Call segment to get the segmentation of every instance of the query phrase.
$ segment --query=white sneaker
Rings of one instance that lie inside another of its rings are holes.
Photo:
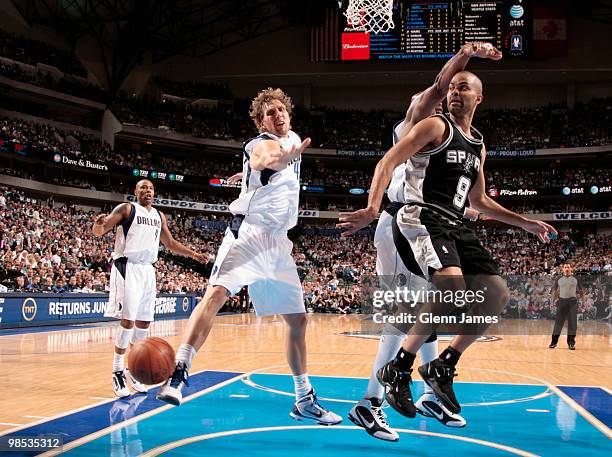
[[[305,420],[312,420],[321,425],[335,425],[341,422],[342,418],[338,415],[332,412],[327,410],[320,405],[316,396],[312,389],[310,393],[296,401],[290,415],[293,418],[300,421]]]
[[[388,424],[386,420],[386,415],[382,408],[382,399],[373,398],[369,399],[362,399],[352,408],[348,415],[349,419],[358,426],[364,428],[367,433],[374,437],[382,440],[395,442],[399,440],[399,435]]]
[[[424,393],[415,404],[415,406],[420,414],[427,417],[432,417],[436,419],[441,423],[446,426],[454,428],[462,428],[466,426],[467,422],[461,415],[450,412],[436,396],[434,393]]]
[[[182,395],[182,391],[185,385],[188,385],[188,370],[182,362],[178,362],[172,375],[162,386],[156,396],[157,399],[177,406],[181,404],[183,396]]]
[[[127,385],[126,378],[124,371],[120,370],[112,373],[112,383],[114,392],[117,397],[122,398],[128,397],[131,393]]]
[[[140,393],[144,394],[148,392],[148,388],[143,384],[140,381],[136,380],[129,370],[130,369],[126,368],[125,371],[126,378],[132,389],[137,392]]]

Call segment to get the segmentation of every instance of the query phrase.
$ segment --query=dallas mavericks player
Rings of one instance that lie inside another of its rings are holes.
[[[124,355],[128,346],[146,337],[150,323],[154,318],[154,309],[156,293],[156,279],[153,265],[157,260],[160,239],[166,248],[179,254],[192,257],[201,262],[207,262],[207,256],[195,252],[174,239],[169,231],[165,215],[153,207],[154,186],[150,180],[141,180],[136,184],[135,193],[137,203],[123,203],[114,208],[110,215],[101,214],[96,216],[92,231],[97,236],[101,236],[117,226],[111,273],[109,303],[105,316],[121,319],[120,325],[116,331],[112,376],[114,394],[121,398],[130,396],[130,390],[126,382],[127,379],[135,391],[142,393],[147,392],[147,388],[133,378],[125,366]]]
[[[371,435],[382,440],[395,441],[399,440],[399,435],[389,426],[382,408],[384,389],[376,377],[377,371],[395,356],[407,331],[407,325],[398,324],[394,325],[387,324],[383,331],[365,395],[349,413],[349,419],[366,430]],[[417,123],[433,114],[442,112],[442,102],[446,96],[448,85],[455,74],[463,70],[471,57],[478,57],[499,60],[503,54],[489,43],[474,42],[465,44],[444,66],[437,76],[433,85],[413,97],[404,119],[395,125],[393,133],[393,144],[395,144],[409,132]],[[392,289],[397,286],[398,278],[406,278],[407,286],[416,288],[415,279],[400,258],[394,243],[391,223],[398,210],[405,204],[404,187],[405,178],[411,167],[410,161],[398,165],[394,170],[392,180],[387,192],[390,203],[380,215],[375,234],[374,243],[377,250],[377,274],[381,280],[381,286],[387,289]],[[467,424],[464,418],[449,411],[436,397],[430,387],[426,385],[425,392],[416,404],[419,412],[423,415],[433,417],[449,427],[463,427]],[[433,333],[419,351],[422,362],[426,363],[436,358],[438,354],[437,336]],[[478,217],[478,212],[467,207],[465,217],[473,220]]]
[[[326,426],[341,422],[341,417],[323,408],[319,403],[307,376],[305,334],[307,322],[302,289],[295,264],[291,255],[292,245],[286,232],[298,223],[299,181],[301,154],[310,144],[309,138],[303,141],[291,130],[290,117],[292,106],[290,98],[279,89],[269,88],[260,92],[252,102],[250,114],[261,135],[246,142],[244,148],[242,189],[239,197],[229,206],[234,218],[219,249],[205,296],[191,315],[176,358],[177,364],[174,372],[157,394],[157,399],[180,406],[184,387],[193,358],[208,337],[216,314],[230,296],[247,286],[258,316],[281,314],[288,326],[287,353],[294,380],[296,400],[290,415],[297,420],[309,419]]]
[[[476,108],[483,100],[481,80],[475,75],[464,70],[452,77],[447,96],[449,114],[431,116],[418,123],[408,134],[389,150],[376,167],[367,208],[344,216],[345,226],[352,233],[372,221],[377,213],[395,167],[409,160],[412,165],[405,179],[405,191],[406,203],[397,213],[392,223],[392,229],[397,250],[404,263],[414,274],[425,278],[433,271],[433,284],[443,292],[451,291],[456,298],[465,292],[467,285],[473,291],[479,291],[485,299],[472,302],[472,306],[467,313],[471,316],[495,316],[502,310],[509,296],[507,286],[498,273],[497,265],[487,250],[483,248],[473,231],[462,224],[461,220],[468,197],[473,207],[493,219],[517,226],[535,235],[543,242],[548,242],[548,232],[557,233],[553,227],[541,221],[531,220],[504,208],[486,195],[483,165],[486,155],[482,137],[471,125]],[[415,417],[416,409],[410,388],[412,369],[417,351],[435,329],[435,325],[430,325],[417,319],[396,357],[378,371],[377,377],[385,386],[385,396],[392,407],[407,417]],[[457,414],[461,409],[453,390],[455,367],[461,355],[487,328],[487,324],[465,328],[437,358],[419,367],[419,373],[447,409]],[[425,312],[432,312],[445,303],[427,303],[423,307]],[[456,311],[455,303],[449,303],[445,313]]]

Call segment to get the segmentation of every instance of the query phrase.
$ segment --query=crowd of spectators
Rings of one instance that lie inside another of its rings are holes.
[[[560,187],[565,186],[574,187],[597,184],[602,185],[608,185],[612,180],[612,171],[608,168],[589,168],[583,166],[574,168],[499,168],[488,167],[485,172],[487,188],[506,189],[535,189],[549,187]]]
[[[100,237],[92,236],[90,228],[95,213],[77,209],[72,203],[59,205],[50,198],[44,201],[33,198],[21,191],[9,188],[0,188],[0,256],[4,282],[14,292],[107,292],[109,285],[113,233]],[[612,273],[612,236],[573,231],[560,233],[559,238],[546,245],[538,243],[520,230],[482,227],[477,228],[479,237],[499,262],[502,276],[526,278],[516,287],[515,300],[507,313],[524,312],[521,316],[549,316],[554,310],[534,298],[525,303],[524,297],[538,297],[540,278],[550,278],[559,273],[559,264],[571,262],[578,273],[594,278],[607,277]],[[341,238],[339,231],[330,222],[327,226],[311,223],[299,225],[293,234],[295,259],[304,288],[307,309],[312,312],[345,314],[361,312],[362,298],[360,285],[375,277],[375,253],[372,229],[365,230],[353,237]],[[208,253],[210,262],[203,269],[212,267],[217,249],[229,220],[229,216],[219,216],[176,213],[169,211],[167,215],[174,236],[200,252]],[[162,256],[156,265],[159,292],[203,294],[207,285],[206,277],[173,261],[172,257]],[[244,300],[234,299],[226,308],[232,310],[245,309]],[[591,312],[586,299],[585,317]],[[530,282],[533,290],[525,288],[525,281]],[[598,297],[594,296],[592,302],[598,303]],[[539,309],[537,313],[526,309]]]
[[[520,110],[493,110],[482,112],[474,122],[484,135],[488,149],[501,150],[530,150],[538,148],[594,146],[612,143],[612,98],[593,100],[570,109],[553,106]],[[256,133],[247,112],[248,100],[235,100],[233,108],[203,108],[185,103],[159,102],[150,102],[134,99],[122,99],[114,102],[111,109],[121,121],[152,128],[162,127],[198,137],[241,141]],[[292,128],[304,137],[311,136],[313,147],[357,151],[383,151],[390,148],[392,125],[404,115],[396,112],[344,110],[327,107],[314,107],[308,110],[298,106],[293,111]]]

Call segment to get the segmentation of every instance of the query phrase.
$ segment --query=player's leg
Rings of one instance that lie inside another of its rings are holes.
[[[386,386],[386,398],[390,405],[399,412],[408,417],[416,417],[416,408],[413,402],[410,386],[412,379],[413,366],[418,351],[436,329],[437,325],[432,323],[433,319],[425,319],[420,316],[442,316],[450,314],[452,304],[431,299],[420,307],[415,323],[404,340],[399,351],[393,360],[378,371],[379,380]],[[463,279],[462,272],[459,267],[445,267],[438,270],[434,275],[433,282],[437,289],[443,292],[465,290],[465,283]],[[423,379],[437,394],[436,385]],[[422,366],[426,367],[438,363],[438,358]],[[460,411],[446,405],[452,414]]]
[[[575,339],[577,331],[577,320],[578,306],[578,302],[576,298],[568,299],[568,323],[567,340],[568,348],[571,350],[575,350]]]
[[[392,223],[393,240],[398,253],[404,265],[414,274],[422,278],[428,278],[432,270],[436,272],[433,278],[434,285],[442,292],[448,289],[455,290],[466,287],[462,279],[461,265],[454,241],[459,237],[453,233],[457,230],[438,214],[424,208],[412,205],[405,205],[395,216]],[[416,417],[416,411],[410,386],[412,382],[412,367],[419,349],[435,331],[436,325],[432,324],[430,319],[420,319],[421,315],[444,315],[450,312],[448,303],[427,299],[425,303],[416,308],[417,315],[414,324],[395,357],[378,371],[377,375],[379,380],[385,387],[387,401],[395,410],[408,417]],[[426,285],[419,288],[426,292],[430,287]]]
[[[134,331],[134,323],[136,319],[139,290],[132,279],[131,270],[126,258],[120,258],[114,260],[111,272],[109,303],[108,308],[105,313],[105,317],[113,317],[121,319],[116,331],[112,367],[111,381],[115,395],[121,399],[131,395],[125,373],[125,354],[132,340]]]
[[[566,312],[564,304],[562,299],[558,299],[556,304],[557,306],[555,321],[552,334],[551,341],[549,348],[553,349],[557,346],[559,338],[565,322],[566,316]]]
[[[378,380],[376,374],[379,369],[394,358],[406,333],[392,325],[386,323],[380,338],[377,351],[371,371],[366,390],[363,397],[351,410],[348,415],[349,420],[361,427],[369,434],[376,438],[387,441],[399,441],[399,435],[390,426],[387,422],[386,415],[382,408],[384,397],[384,388]],[[379,281],[380,287],[385,290],[391,290],[394,286],[399,267],[403,266],[394,245],[391,225],[392,221],[392,215],[386,209],[381,215],[378,222],[374,238],[374,244],[377,250],[376,271]]]
[[[209,285],[202,300],[198,304],[188,320],[187,327],[180,346],[176,354],[176,366],[172,375],[160,389],[155,398],[177,406],[181,404],[182,398],[182,391],[188,381],[188,373],[195,355],[207,338],[213,325],[214,318],[230,295],[228,289],[219,285]]]
[[[481,335],[485,332],[489,325],[486,321],[490,322],[500,314],[509,299],[510,294],[506,282],[498,275],[498,268],[490,253],[483,247],[472,230],[462,226],[457,232],[458,236],[455,246],[464,275],[463,281],[467,281],[470,290],[474,292],[469,303],[456,303],[463,314],[471,316],[483,316],[489,318],[483,323],[472,324],[468,323],[460,324],[456,336],[438,358],[428,364],[419,367],[419,373],[426,383],[430,385],[443,404],[453,413],[458,413],[461,407],[456,398],[453,387],[453,381],[456,371],[456,366],[462,353]],[[454,288],[455,291],[465,290],[465,284],[462,289]]]
[[[176,366],[172,375],[160,389],[156,397],[158,399],[176,405],[180,405],[182,398],[182,391],[188,380],[188,373],[195,355],[207,339],[217,313],[228,299],[232,295],[247,285],[256,272],[252,265],[254,257],[250,252],[245,252],[238,237],[238,228],[233,231],[228,229],[217,253],[216,258],[205,294],[192,313],[188,321],[186,329],[183,335],[182,342],[176,354]],[[243,244],[249,246],[248,241],[242,240]]]
[[[341,422],[342,418],[336,414],[322,407],[318,401],[313,387],[310,382],[307,371],[307,353],[305,335],[306,335],[307,321],[306,314],[301,313],[297,314],[286,314],[282,315],[287,325],[286,351],[287,355],[287,359],[293,375],[296,399],[293,409],[290,414],[293,419],[300,420],[313,420],[318,423],[324,425],[334,425]]]
[[[423,395],[416,401],[415,405],[417,412],[425,416],[434,418],[444,425],[453,428],[461,428],[466,426],[467,422],[464,417],[457,413],[450,411],[439,399],[430,385],[425,383]],[[421,364],[421,366],[429,364],[438,358],[438,343],[437,336],[434,334],[422,345],[418,352]]]
[[[453,379],[455,375],[456,366],[463,352],[483,334],[490,324],[465,324],[460,327],[458,335],[454,337],[449,346],[440,354],[438,358],[428,364],[419,367],[419,373],[426,383],[431,386],[439,399],[451,412],[458,413],[461,407],[456,398],[453,387]],[[500,276],[491,274],[478,274],[471,283],[471,289],[475,291],[482,291],[484,298],[481,303],[475,302],[465,314],[471,316],[496,316],[500,314],[509,299],[509,291],[505,282]]]
[[[130,395],[130,392],[125,374],[125,353],[132,339],[134,323],[134,320],[122,319],[115,333],[115,339],[111,379],[114,393],[118,398],[124,398]]]
[[[155,270],[153,265],[135,265],[130,270],[130,275],[131,279],[136,279],[139,286],[137,290],[141,291],[140,301],[133,330],[131,343],[132,345],[148,337],[150,324],[154,319],[156,292],[156,283]],[[126,377],[133,390],[140,393],[145,393],[148,391],[147,387],[133,377],[128,366],[125,370]]]

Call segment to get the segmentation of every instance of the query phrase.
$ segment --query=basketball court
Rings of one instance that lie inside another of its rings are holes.
[[[0,366],[6,374],[18,366],[21,374],[5,381],[0,422],[3,438],[48,435],[62,436],[64,454],[79,456],[188,455],[221,453],[225,455],[371,455],[372,451],[395,455],[430,455],[433,449],[446,455],[576,455],[593,456],[611,453],[612,398],[609,342],[605,324],[597,323],[579,339],[579,351],[568,351],[562,343],[556,350],[547,349],[547,336],[503,336],[479,341],[462,358],[456,389],[469,425],[463,429],[450,429],[429,418],[408,419],[386,407],[390,423],[397,428],[401,439],[397,444],[376,440],[352,424],[345,415],[364,392],[377,340],[363,337],[363,316],[346,317],[311,315],[308,335],[310,372],[322,403],[345,418],[340,426],[324,427],[295,421],[288,416],[294,399],[293,384],[284,356],[284,324],[278,319],[242,315],[218,317],[210,339],[196,359],[183,406],[171,407],[154,399],[157,387],[145,395],[134,395],[122,400],[114,400],[106,374],[113,327],[103,324],[5,331],[2,337]],[[176,348],[186,320],[167,320],[154,323],[151,335],[163,337]],[[424,385],[418,379],[413,386],[414,395],[420,395]]]

